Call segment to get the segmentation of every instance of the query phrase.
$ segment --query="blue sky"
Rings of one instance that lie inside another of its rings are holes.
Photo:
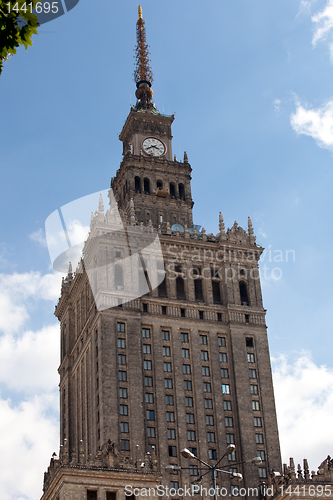
[[[195,223],[204,226],[208,232],[218,233],[218,215],[221,210],[227,228],[236,221],[245,228],[250,214],[258,241],[267,249],[262,264],[262,284],[274,374],[283,461],[294,455],[296,463],[307,457],[313,470],[332,450],[333,436],[327,433],[333,406],[333,383],[331,303],[332,190],[333,112],[333,0],[268,0],[142,1],[154,76],[154,100],[161,113],[175,113],[173,151],[181,160],[186,149],[193,170],[192,191]],[[83,196],[107,188],[121,161],[122,146],[117,136],[135,99],[133,76],[137,3],[127,0],[120,2],[81,0],[72,12],[42,26],[28,51],[22,49],[6,63],[1,77],[0,156],[1,175],[0,306],[0,443],[5,451],[0,458],[0,476],[5,500],[35,500],[41,493],[42,475],[53,451],[58,451],[57,399],[58,329],[53,313],[59,290],[60,276],[52,272],[44,237],[44,223],[49,214],[61,206]],[[30,465],[19,479],[14,475],[17,462]]]

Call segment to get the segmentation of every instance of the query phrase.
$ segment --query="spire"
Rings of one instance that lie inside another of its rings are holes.
[[[153,92],[151,88],[151,85],[153,81],[153,76],[150,64],[150,58],[149,47],[146,41],[146,37],[145,22],[142,18],[142,10],[140,5],[138,8],[138,20],[136,24],[136,31],[137,43],[135,48],[136,56],[136,68],[134,72],[134,78],[137,87],[136,94],[138,101],[136,105],[136,109],[148,109],[152,108],[155,109],[154,103],[152,102]]]

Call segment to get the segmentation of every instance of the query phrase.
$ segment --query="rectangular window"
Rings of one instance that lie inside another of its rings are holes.
[[[211,389],[211,383],[207,382],[204,382],[203,387],[204,385],[204,392],[212,392]]]
[[[185,317],[186,315],[185,309],[181,308],[180,310],[181,314],[181,317]]]
[[[210,376],[210,371],[208,366],[203,366],[202,369],[202,375],[205,376]]]
[[[259,478],[267,478],[267,469],[264,467],[258,467]]]
[[[188,441],[195,441],[196,439],[195,435],[195,431],[191,430],[188,430],[187,433],[187,437]]]
[[[153,385],[153,378],[148,376],[145,376],[145,386],[148,387],[152,387]]]
[[[216,449],[209,449],[208,452],[208,456],[210,460],[216,460],[217,458],[217,456]]]
[[[146,393],[145,396],[145,402],[148,404],[153,404],[154,402],[154,397],[152,393]]]
[[[191,397],[185,397],[185,406],[188,407],[193,407],[193,398]]]
[[[253,363],[255,362],[255,358],[253,353],[247,353],[247,359],[249,363]]]
[[[152,370],[152,361],[150,360],[144,360],[144,369],[147,370]]]
[[[199,472],[198,474],[198,467],[195,465],[190,465],[190,475],[193,476],[198,476]]]
[[[235,439],[234,434],[231,434],[227,433],[226,436],[227,440],[227,444],[233,444],[235,443]]]
[[[201,351],[201,360],[207,361],[209,360],[209,356],[208,351]]]
[[[235,487],[234,485],[234,490],[232,490],[232,496],[236,496],[237,495],[238,497],[239,493],[239,487],[237,486]],[[235,467],[230,467],[229,470],[231,473],[236,474],[237,472],[237,468]]]
[[[210,442],[215,442],[215,433],[213,432],[207,432],[207,441]]]
[[[191,366],[189,365],[183,364],[183,374],[191,374]]]
[[[175,481],[170,481],[170,490],[172,490],[173,495],[171,496],[174,496],[174,491],[178,491],[179,487],[179,482]],[[168,455],[171,456],[177,456],[175,455]]]
[[[189,424],[194,424],[195,422],[194,418],[194,414],[192,413],[186,413],[186,422]]]
[[[226,338],[224,337],[218,337],[218,345],[221,347],[226,347]]]
[[[231,417],[225,417],[225,426],[228,427],[233,427],[233,418]]]
[[[224,378],[229,378],[229,376],[228,369],[226,368],[221,368],[221,377]]]
[[[172,473],[172,475],[178,475],[178,470],[174,470]],[[171,464],[170,462],[170,466],[171,465],[179,467],[178,466],[177,464]]]
[[[163,356],[170,357],[170,347],[166,346],[163,346]]]
[[[154,421],[155,419],[154,410],[146,410],[146,419],[149,421]]]
[[[166,330],[162,330],[162,339],[168,341],[170,340],[170,332]]]
[[[171,457],[176,457],[177,455],[177,451],[176,446],[169,446],[168,449],[170,458]]]
[[[262,421],[261,417],[254,417],[254,426],[257,427],[262,427]]]
[[[256,436],[256,443],[259,444],[263,444],[264,442],[263,438],[263,434],[257,433]]]
[[[221,298],[220,285],[218,281],[212,281],[213,303],[221,303]]]
[[[87,500],[97,500],[97,492],[98,494],[97,490],[87,490]]]
[[[191,391],[192,391],[192,382],[189,380],[185,380],[184,383],[184,390]]]
[[[129,451],[130,449],[130,444],[129,440],[121,439],[121,450],[124,451]]]
[[[166,412],[166,418],[167,422],[175,422],[175,417],[174,412]]]
[[[220,322],[222,322],[222,314],[221,313],[217,313],[217,320]]]
[[[119,365],[126,365],[126,355],[118,354],[118,361]]]
[[[207,345],[208,341],[207,340],[207,335],[200,335],[200,344],[205,345]]]
[[[208,409],[212,409],[213,407],[212,399],[205,399],[205,408]]]
[[[195,300],[199,301],[203,301],[203,293],[202,280],[200,279],[195,279],[194,282]]]
[[[164,381],[165,379],[165,388],[170,389],[174,388],[173,387],[173,384],[172,379],[165,378]]]
[[[128,406],[126,405],[120,405],[120,415],[126,415],[127,417],[128,413]]]
[[[124,333],[125,331],[125,323],[121,322],[117,322],[117,331],[120,332]]]
[[[229,411],[231,411],[232,410],[231,401],[226,400],[222,403],[224,403],[224,410]]]
[[[162,305],[162,315],[166,315],[167,313],[167,307]],[[165,297],[166,295],[166,290],[165,292]]]
[[[254,369],[249,369],[249,377],[254,379],[257,378],[256,374],[256,370]]]
[[[261,458],[262,461],[265,461],[265,451],[263,450],[257,450],[257,456]]]
[[[143,353],[146,354],[151,354],[151,345],[149,344],[143,344]]]
[[[228,384],[222,384],[222,393],[225,394],[230,394],[230,385]]]
[[[214,424],[214,417],[211,415],[206,415],[206,425],[213,426]]]
[[[181,342],[187,343],[189,342],[189,338],[188,333],[181,333]]]
[[[167,429],[167,438],[170,439],[174,439],[172,440],[176,439],[175,429]]]
[[[164,372],[172,372],[172,366],[171,362],[164,362]]]
[[[258,394],[258,385],[255,385],[251,384],[250,386],[250,390],[251,394]]]
[[[147,437],[150,438],[155,438],[155,427],[147,427]]]
[[[124,338],[118,338],[118,348],[125,349],[126,347],[126,342]]]
[[[226,363],[227,361],[227,353],[221,352],[219,354],[220,362]]]
[[[201,319],[199,320],[204,319],[204,312],[199,310],[199,319]]]
[[[246,347],[254,347],[253,338],[247,337],[246,340]]]
[[[195,447],[189,447],[189,449],[194,456],[197,457],[197,448]]]
[[[252,401],[252,410],[257,411],[261,410],[260,409],[259,405],[259,401]]]
[[[235,451],[233,452],[232,453],[228,455],[228,460],[234,462],[236,461],[236,455]]]
[[[121,381],[126,382],[127,380],[127,372],[125,371],[120,371],[118,372],[119,376],[119,381]]]
[[[145,338],[150,338],[150,329],[148,328],[142,328],[142,337]]]
[[[166,395],[165,398],[166,405],[172,405],[174,404],[173,395]]]
[[[189,349],[183,348],[182,349],[182,357],[185,358],[190,358],[190,353]]]
[[[128,397],[127,393],[127,389],[125,388],[119,388],[119,397],[122,398],[126,398]]]
[[[129,426],[128,422],[120,422],[120,431],[124,433],[128,433],[129,431]]]

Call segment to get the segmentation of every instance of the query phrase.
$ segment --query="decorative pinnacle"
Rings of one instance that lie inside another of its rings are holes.
[[[150,64],[150,56],[149,47],[146,41],[146,35],[145,22],[142,18],[142,10],[140,5],[138,8],[138,20],[136,24],[136,31],[137,43],[135,48],[136,58],[136,67],[134,73],[134,79],[137,85],[136,96],[139,102],[137,107],[142,108],[148,108],[153,96],[153,92],[151,88],[151,85],[153,81],[153,76]]]
[[[142,19],[142,9],[140,5],[138,7],[138,13],[139,19]]]

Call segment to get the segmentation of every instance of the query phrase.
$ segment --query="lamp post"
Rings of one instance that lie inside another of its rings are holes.
[[[201,482],[202,478],[206,475],[211,473],[214,494],[213,496],[214,500],[217,500],[216,491],[216,478],[219,472],[225,473],[234,478],[240,480],[243,478],[242,474],[228,471],[221,469],[219,465],[224,457],[234,452],[235,448],[234,444],[227,445],[228,446],[223,454],[215,464],[216,465],[211,465],[197,457],[192,453],[189,449],[185,448],[181,450],[181,455],[185,458],[191,458],[196,460],[205,466],[200,468],[200,474],[193,482],[197,484]],[[254,457],[254,458],[247,460],[239,462],[234,462],[229,465],[236,465],[248,463],[251,463],[258,466],[262,463],[261,457]],[[168,471],[171,475],[175,471],[185,469],[190,469],[190,467],[184,467],[178,466],[170,465],[165,467],[166,471]]]

